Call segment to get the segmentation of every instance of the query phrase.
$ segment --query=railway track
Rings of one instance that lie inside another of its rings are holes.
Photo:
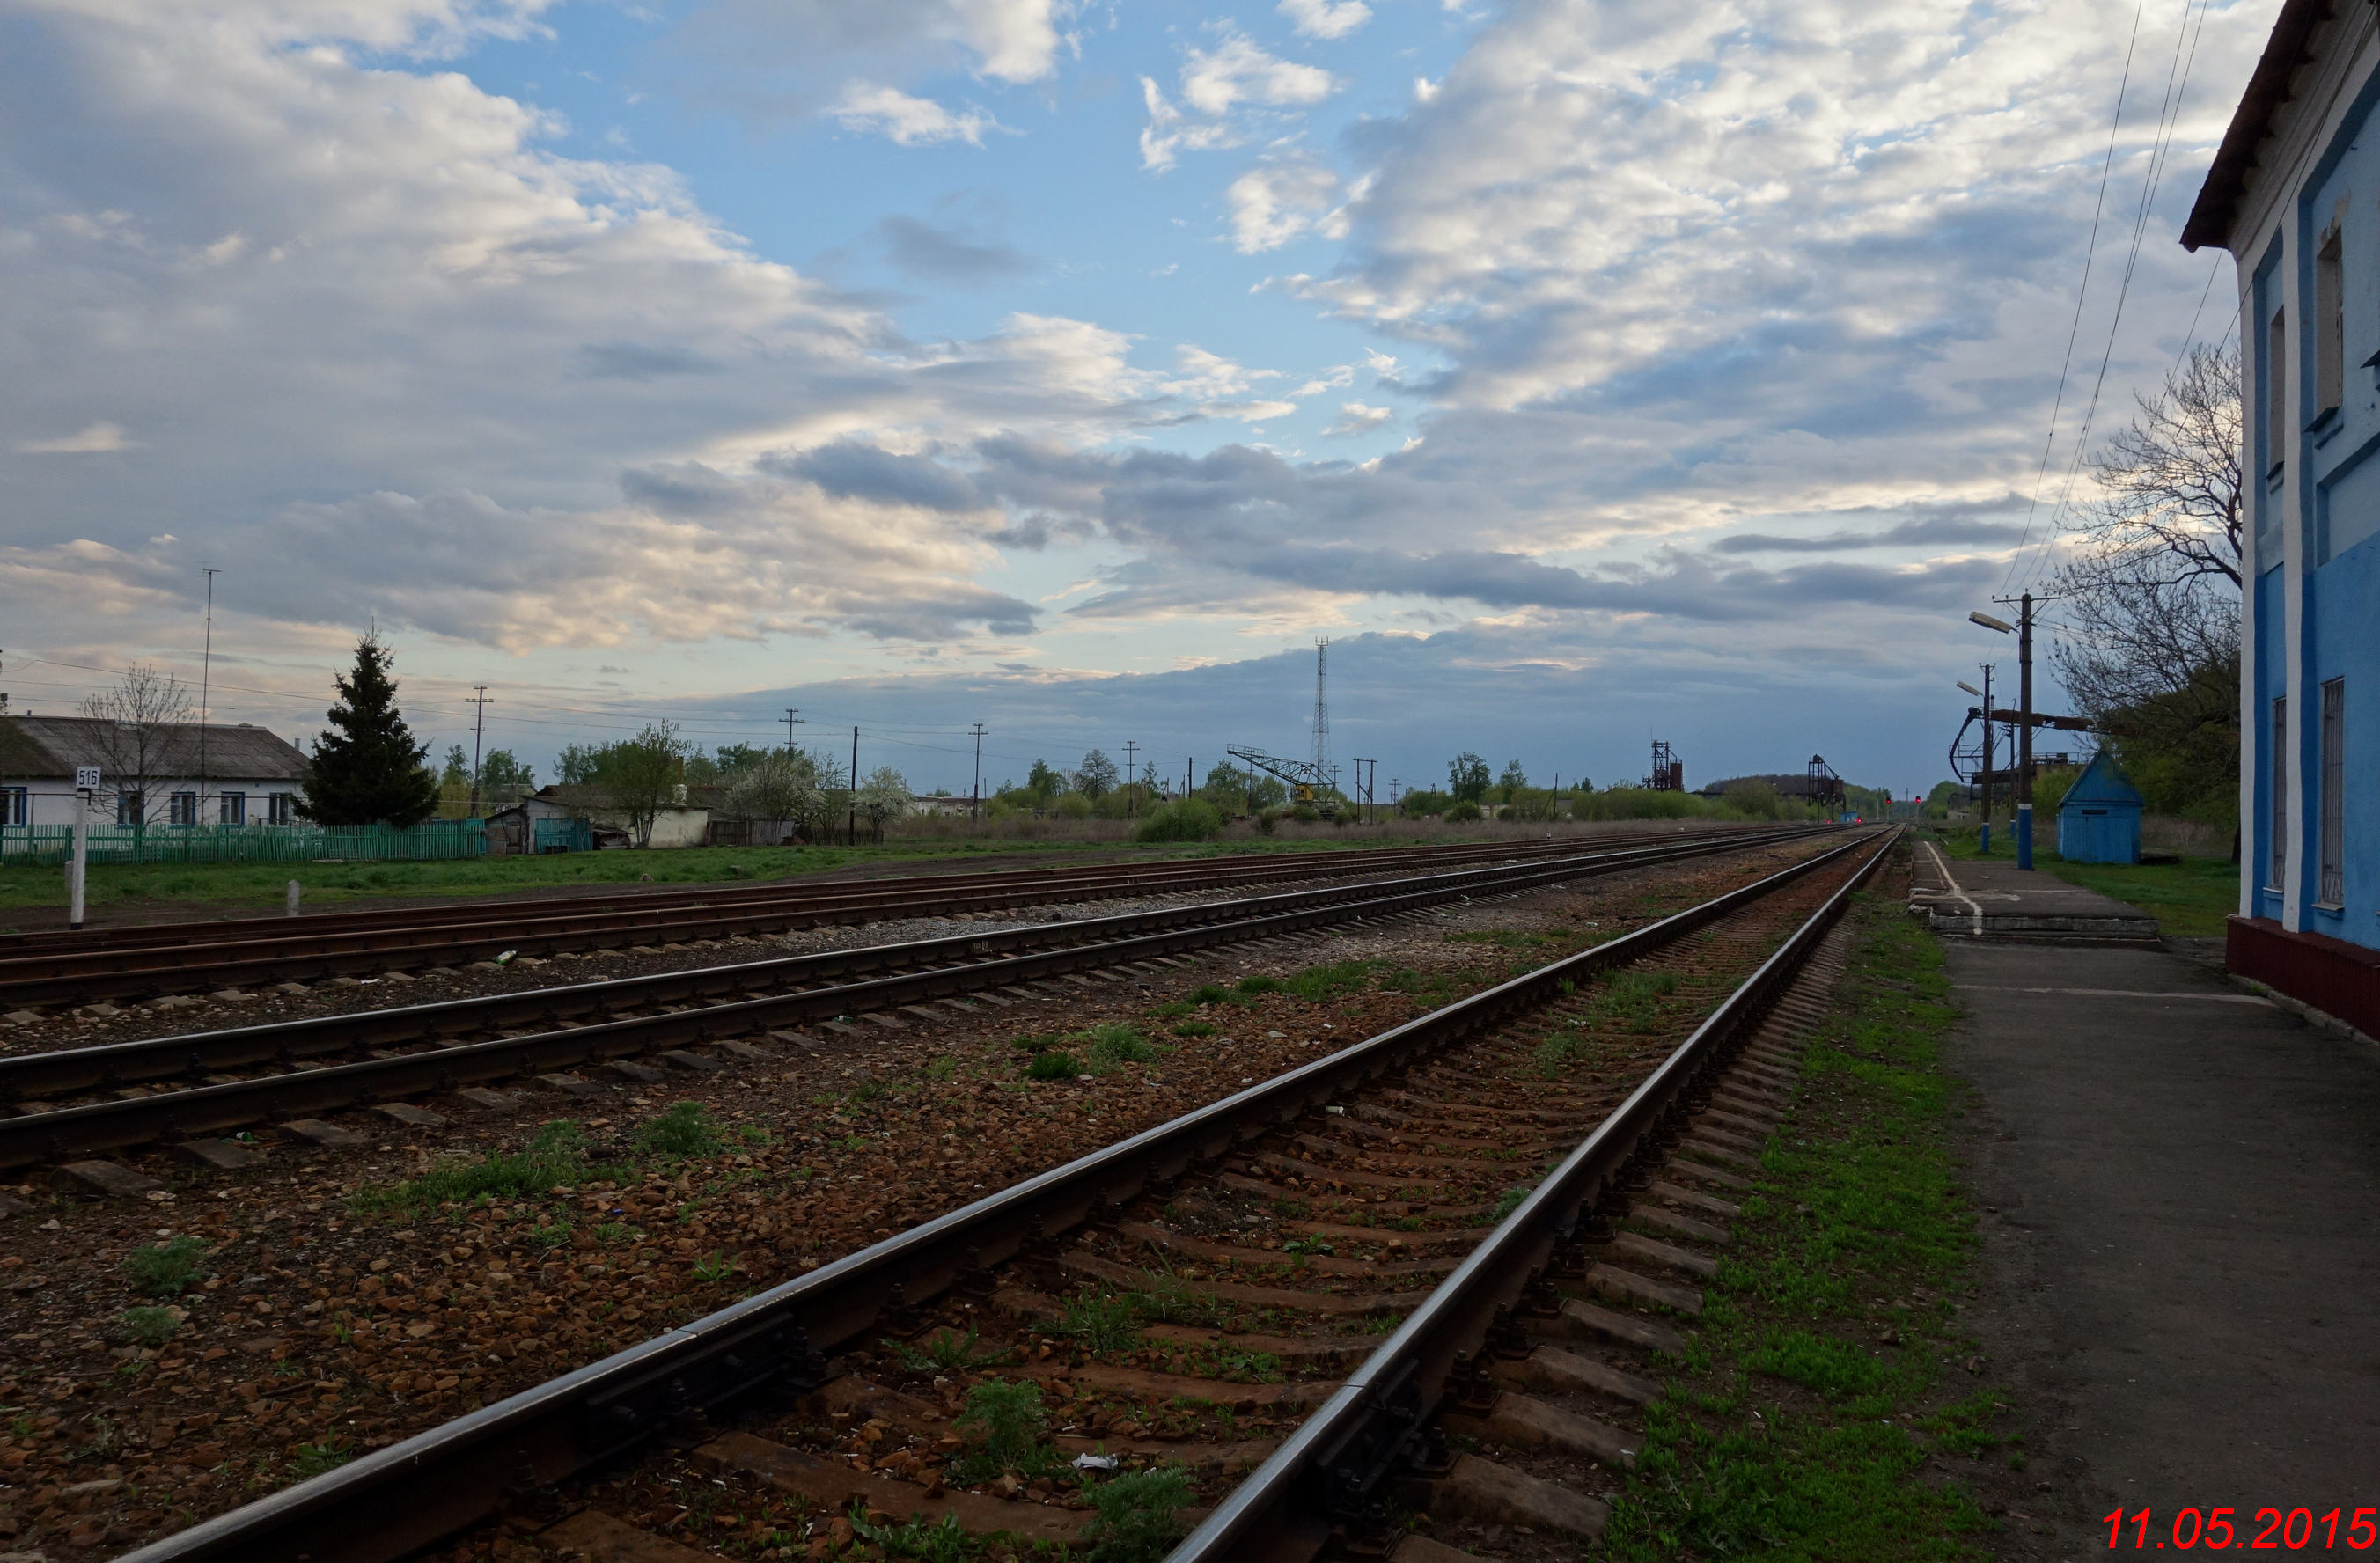
[[[219,1163],[239,1161],[238,1149],[193,1138],[284,1119],[320,1122],[319,1115],[540,1076],[566,1090],[574,1069],[604,1068],[638,1080],[661,1078],[643,1054],[686,1071],[719,1068],[716,1059],[693,1051],[803,1024],[841,1024],[905,1009],[1003,1005],[1032,995],[1025,987],[1082,973],[1169,960],[1199,949],[1414,915],[1438,904],[1795,840],[1805,832],[1779,830],[1511,863],[928,940],[851,949],[600,982],[0,1058],[0,1102],[15,1102],[18,1115],[0,1119],[0,1167],[66,1161],[163,1140],[179,1141]]]
[[[1598,844],[1645,841],[1642,833],[1609,832],[1535,842],[1104,866],[1073,869],[939,875],[834,886],[733,885],[597,898],[484,903],[12,936],[7,956],[0,958],[0,1011],[123,999],[146,999],[197,990],[464,963],[505,954],[538,954],[775,934],[806,927],[894,918],[972,915],[1056,903],[1408,871],[1419,866],[1560,855]],[[1703,830],[1673,841],[1749,833]]]
[[[1086,1539],[1085,1466],[1163,1460],[1193,1471],[1210,1507],[1174,1563],[1256,1557],[1305,1563],[1337,1535],[1354,1552],[1381,1550],[1387,1502],[1593,1535],[1604,1512],[1584,1481],[1548,1483],[1494,1457],[1522,1448],[1615,1469],[1632,1459],[1631,1410],[1654,1395],[1648,1363],[1680,1348],[1755,1152],[1791,1083],[1785,1056],[1758,1032],[1811,1002],[1795,992],[1844,906],[1896,840],[1870,831],[1794,866],[1446,1007],[934,1219],[595,1363],[128,1554],[123,1563],[396,1559],[495,1518],[565,1552],[642,1563],[712,1558],[688,1508],[654,1506],[662,1466],[692,1462],[756,1532],[782,1524],[783,1553],[849,1538],[854,1521],[921,1519],[1041,1544]],[[1449,1433],[1487,1452],[1451,1453]]]

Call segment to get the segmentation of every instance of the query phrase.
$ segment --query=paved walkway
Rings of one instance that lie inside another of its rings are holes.
[[[2158,930],[2155,919],[2136,907],[2037,870],[2021,870],[2006,861],[1949,859],[1935,842],[1920,839],[1914,848],[1912,902],[1928,911],[1934,929],[1949,936],[2089,938],[2154,941]]]
[[[2329,1510],[2380,1506],[2380,1048],[2313,1026],[2170,953],[2124,946],[1953,941],[1949,968],[1969,1010],[1946,1060],[1979,1094],[1965,1128],[1971,1176],[1983,1204],[1987,1284],[1968,1315],[1991,1359],[1987,1380],[2012,1384],[2028,1413],[2031,1491],[2019,1484],[1998,1550],[2010,1558],[2107,1557],[2107,1512],[2151,1508],[2150,1550],[2181,1507]],[[2299,1556],[2325,1556],[2320,1536]]]

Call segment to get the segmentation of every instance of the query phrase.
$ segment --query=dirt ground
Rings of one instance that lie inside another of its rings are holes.
[[[373,1119],[370,1144],[343,1151],[267,1140],[262,1165],[232,1174],[175,1167],[161,1154],[138,1162],[168,1187],[140,1205],[76,1203],[27,1181],[0,1193],[0,1544],[82,1563],[217,1512],[589,1362],[1010,1182],[1076,1157],[1487,984],[1695,902],[1815,849],[1803,845],[1659,867],[1442,911],[1421,922],[1218,951],[1167,977],[1116,976],[926,1024],[781,1037],[771,1060],[653,1083],[609,1082],[578,1096],[526,1087],[516,1109],[490,1111],[431,1098],[448,1126],[413,1129]],[[1079,1038],[1099,1025],[1130,1026],[1165,1051],[1087,1079],[1028,1080],[1020,1037]],[[566,1170],[491,1200],[438,1196],[489,1157],[554,1156],[553,1121],[573,1122]],[[187,1290],[134,1285],[135,1252],[197,1238]],[[1285,991],[1198,995],[1200,989],[1328,965],[1340,973],[1311,1000]],[[152,1346],[129,1339],[138,1320],[170,1334]],[[616,968],[563,962],[573,980]],[[673,1140],[670,1123],[706,1128]]]

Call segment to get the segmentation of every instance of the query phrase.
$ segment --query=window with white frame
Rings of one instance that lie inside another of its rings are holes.
[[[116,824],[120,826],[136,826],[144,822],[146,810],[145,794],[139,791],[128,791],[118,794],[116,803]]]
[[[29,821],[29,791],[22,787],[0,788],[0,826],[26,826]]]
[[[169,823],[174,826],[194,826],[200,822],[200,794],[195,792],[176,792],[169,796]]]
[[[267,822],[273,825],[289,825],[292,821],[292,794],[285,793],[268,794],[267,806],[268,810]]]
[[[2277,309],[2270,319],[2267,338],[2265,402],[2269,471],[2277,472],[2285,463],[2289,430],[2287,383],[2288,342],[2285,310]]]
[[[2344,679],[2333,679],[2322,685],[2318,904],[2336,909],[2344,904]]]
[[[2277,894],[2285,888],[2289,782],[2287,698],[2276,697],[2271,703],[2270,843],[2267,888]]]
[[[247,798],[243,792],[225,791],[219,795],[218,823],[230,826],[241,826],[247,823]]]
[[[2343,400],[2344,356],[2342,239],[2337,228],[2326,234],[2316,255],[2314,321],[2317,418],[2339,407]]]

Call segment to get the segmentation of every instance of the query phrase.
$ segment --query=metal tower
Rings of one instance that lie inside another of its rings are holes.
[[[1314,745],[1313,767],[1318,782],[1330,775],[1329,737],[1329,722],[1327,704],[1327,638],[1317,638],[1317,687],[1313,728]]]

